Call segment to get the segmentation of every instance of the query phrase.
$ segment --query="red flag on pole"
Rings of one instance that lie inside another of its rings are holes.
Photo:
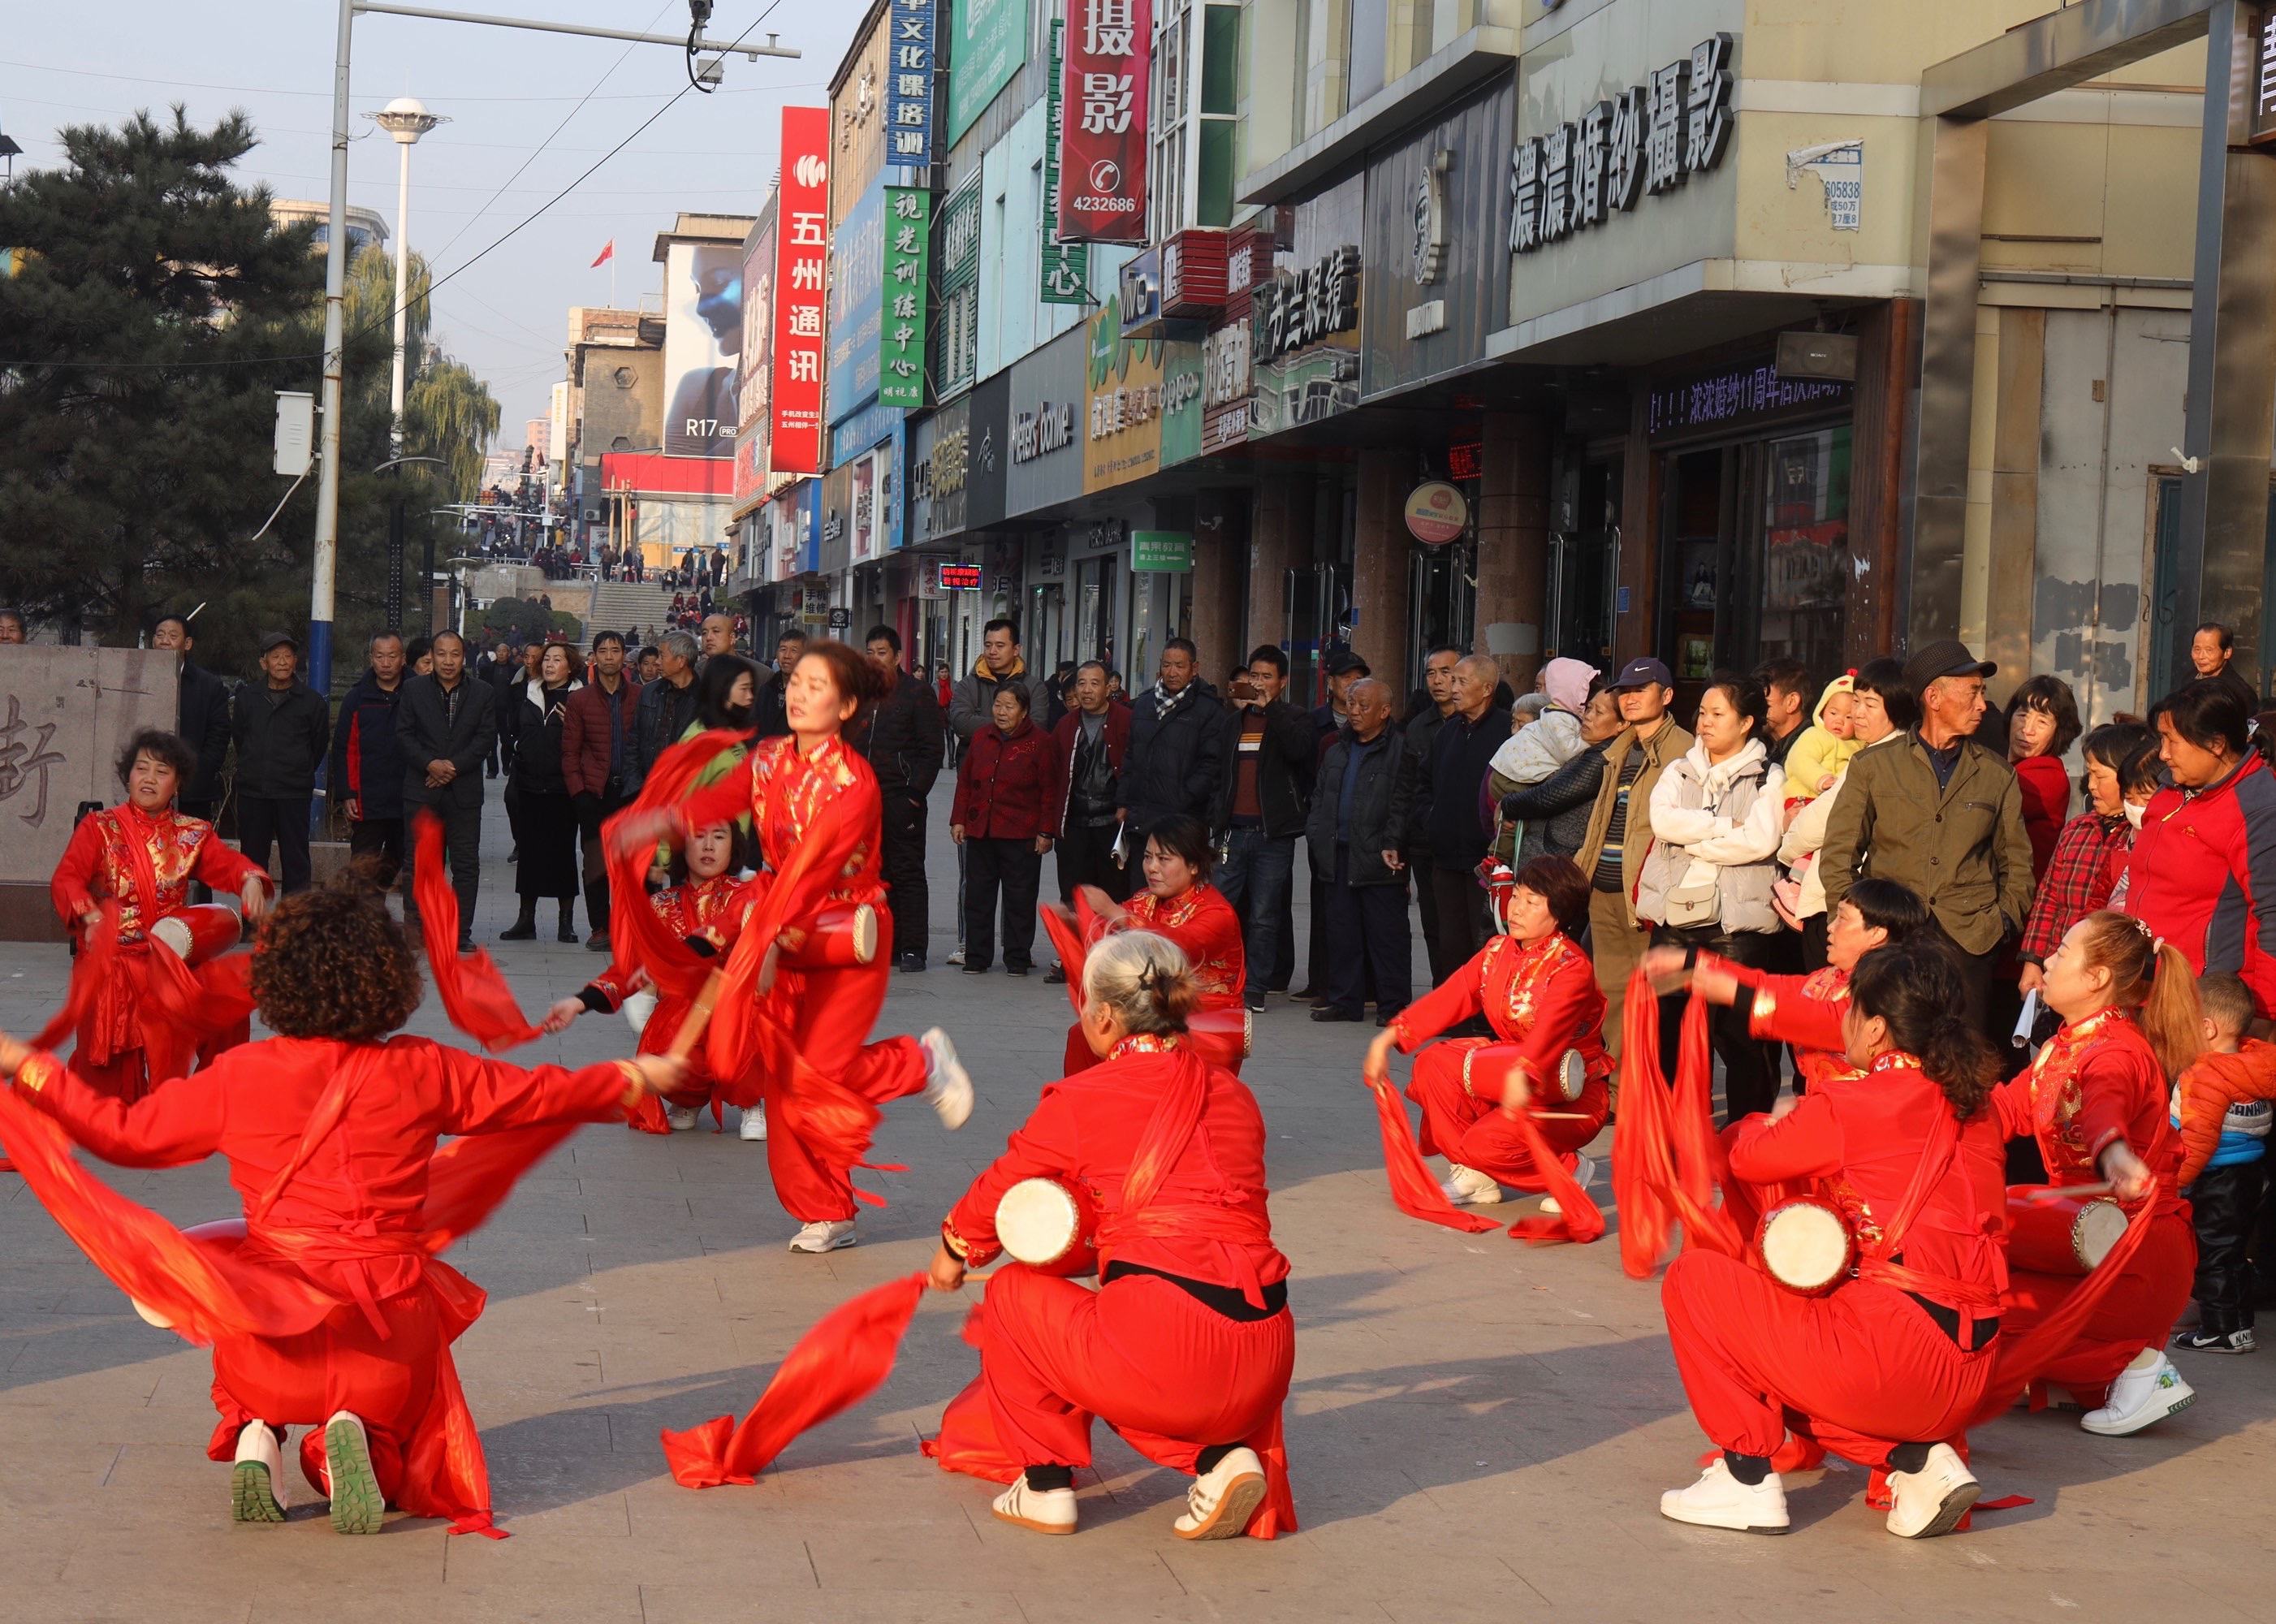
[[[612,259],[614,251],[614,245],[612,238],[605,245],[588,268],[596,268]]]

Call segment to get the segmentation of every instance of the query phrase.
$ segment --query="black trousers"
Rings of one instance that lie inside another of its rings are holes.
[[[1002,900],[1004,959],[1008,968],[1031,968],[1042,861],[1032,838],[1016,839],[967,839],[962,846],[966,855],[965,969],[986,969],[994,961],[997,898],[1000,890]]]
[[[1336,848],[1334,877],[1322,886],[1326,899],[1323,912],[1316,916],[1314,938],[1327,943],[1324,991],[1330,1005],[1351,1013],[1362,1013],[1369,983],[1373,984],[1379,1016],[1391,1016],[1405,1007],[1410,997],[1412,944],[1405,875],[1392,884],[1357,885],[1348,884],[1349,850],[1341,845]]]
[[[479,886],[479,853],[482,810],[479,802],[470,806],[439,807],[433,808],[443,820],[445,858],[459,907],[461,938],[471,936]],[[404,854],[407,893],[415,898],[410,884],[416,864],[415,845]],[[406,904],[406,911],[415,913],[415,900]],[[406,812],[415,816],[417,808],[406,807]]]
[[[376,853],[378,860],[374,877],[383,890],[391,887],[405,865],[406,820],[398,816],[391,819],[365,819],[350,821],[350,859],[360,859]]]
[[[892,919],[895,955],[923,961],[928,952],[929,896],[925,864],[926,802],[912,796],[903,788],[884,789],[880,851],[882,876],[888,891],[887,901]]]
[[[1710,1013],[1710,1035],[1714,1054],[1723,1061],[1726,1074],[1726,1125],[1750,1113],[1768,1112],[1778,1099],[1781,1079],[1777,1059],[1779,1044],[1754,1038],[1749,1032],[1749,1017],[1734,1006],[1713,1006]],[[1657,927],[1650,934],[1651,945],[1670,945],[1705,949],[1749,968],[1765,968],[1793,950],[1780,939],[1790,932],[1726,932],[1712,925],[1686,928]],[[1658,1000],[1662,1066],[1672,1075],[1680,1050],[1681,1018],[1689,995],[1681,991]]]
[[[1057,877],[1061,902],[1072,909],[1079,886],[1095,885],[1118,902],[1128,896],[1127,869],[1115,862],[1111,853],[1121,826],[1117,821],[1093,825],[1071,823],[1055,846]]]
[[[1434,894],[1435,927],[1427,945],[1433,986],[1443,984],[1477,952],[1491,931],[1486,894],[1472,869],[1446,868],[1434,863],[1428,871],[1428,884]]]
[[[2192,1294],[2200,1308],[2202,1326],[2205,1331],[2226,1333],[2254,1325],[2254,1292],[2247,1257],[2264,1191],[2265,1164],[2255,1161],[2204,1170],[2186,1192],[2191,1203],[2198,1257]]]
[[[219,805],[212,800],[193,800],[177,797],[176,808],[179,814],[209,823],[215,822]],[[189,886],[189,900],[199,905],[212,901],[212,890],[202,882],[193,878]]]
[[[590,929],[597,933],[608,930],[610,920],[610,892],[602,827],[604,820],[627,804],[620,777],[610,779],[603,793],[584,792],[573,797],[580,844],[582,883]]]
[[[311,884],[310,828],[312,796],[293,798],[238,798],[238,823],[241,849],[247,859],[265,869],[272,844],[277,847],[283,892],[289,894],[307,890]]]

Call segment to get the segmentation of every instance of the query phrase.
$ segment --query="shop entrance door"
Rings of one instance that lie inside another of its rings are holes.
[[[1326,695],[1322,668],[1326,653],[1347,645],[1351,614],[1347,571],[1340,565],[1326,564],[1286,572],[1286,644],[1291,664],[1288,698],[1301,708],[1311,708],[1325,702]],[[1215,683],[1222,680],[1225,673],[1204,673]]]
[[[1403,675],[1406,687],[1395,702],[1404,705],[1406,695],[1422,688],[1424,666],[1430,649],[1449,645],[1469,650],[1474,645],[1476,596],[1473,543],[1464,540],[1436,547],[1417,547],[1410,552],[1408,668]]]

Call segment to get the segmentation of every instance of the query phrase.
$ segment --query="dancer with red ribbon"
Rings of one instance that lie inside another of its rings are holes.
[[[1263,1116],[1246,1086],[1185,1047],[1182,1029],[1199,997],[1184,952],[1157,933],[1127,930],[1106,937],[1085,956],[1083,1032],[1103,1064],[1046,1087],[1035,1111],[948,1215],[929,1273],[934,1289],[952,1292],[1001,1250],[996,1212],[1006,1191],[1026,1180],[1052,1180],[1078,1190],[1095,1213],[1098,1290],[1017,1262],[998,1267],[973,1320],[982,1372],[948,1407],[938,1438],[924,1446],[944,1467],[1009,1484],[993,1503],[998,1519],[1040,1533],[1074,1534],[1078,1520],[1072,1472],[1091,1462],[1091,1421],[1101,1418],[1148,1459],[1195,1476],[1173,1529],[1182,1538],[1268,1537],[1296,1529],[1281,1439],[1281,1414],[1294,1363],[1294,1324],[1286,1305],[1287,1261],[1273,1244],[1267,1205]]]
[[[377,1532],[385,1506],[452,1521],[454,1532],[491,1531],[487,1468],[452,1362],[451,1345],[482,1311],[484,1294],[436,1255],[488,1216],[520,1175],[579,1122],[604,1119],[679,1079],[679,1066],[660,1056],[587,1067],[520,1069],[412,1036],[386,1037],[419,1003],[419,972],[405,937],[376,894],[325,889],[286,898],[268,919],[252,959],[251,990],[273,1037],[233,1049],[209,1066],[131,1104],[101,1091],[49,1055],[1,1035],[0,1125],[33,1191],[95,1264],[132,1295],[143,1316],[214,1349],[214,1400],[221,1416],[208,1453],[231,1464],[231,1513],[237,1522],[282,1522],[284,1429],[306,1424],[300,1463],[340,1533]],[[64,1135],[105,1160],[132,1167],[173,1167],[221,1153],[245,1202],[244,1219],[185,1233],[82,1172]],[[480,1135],[436,1152],[440,1135]]]

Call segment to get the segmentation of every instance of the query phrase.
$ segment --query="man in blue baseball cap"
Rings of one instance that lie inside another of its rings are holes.
[[[1603,781],[1577,860],[1592,876],[1590,914],[1592,953],[1597,982],[1608,1002],[1604,1041],[1618,1055],[1626,984],[1647,944],[1648,929],[1634,914],[1635,884],[1650,842],[1649,801],[1662,770],[1690,749],[1694,738],[1668,711],[1674,696],[1673,674],[1664,662],[1645,656],[1627,662],[1611,682],[1625,727],[1605,747]]]

